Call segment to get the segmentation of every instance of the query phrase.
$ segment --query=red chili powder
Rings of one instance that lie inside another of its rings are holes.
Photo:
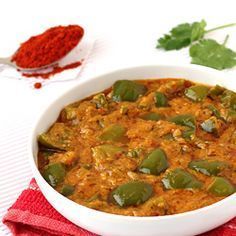
[[[77,62],[75,62],[62,67],[56,66],[53,68],[53,70],[47,73],[31,73],[33,74],[26,73],[21,74],[26,77],[40,77],[44,79],[49,79],[50,76],[54,75],[63,71],[66,70],[75,68],[81,65],[81,62],[79,61]]]
[[[39,35],[29,38],[26,42],[22,43],[20,47],[17,51],[13,56],[12,59],[16,64],[18,66],[22,68],[36,68],[48,65],[59,60],[65,56],[69,52],[79,43],[82,38],[84,34],[84,29],[77,25],[71,25],[67,26],[58,26],[51,28],[47,30],[43,33]]]

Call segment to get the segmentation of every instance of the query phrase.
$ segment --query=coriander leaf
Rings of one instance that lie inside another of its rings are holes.
[[[194,22],[192,25],[191,39],[191,43],[192,42],[196,41],[200,39],[204,36],[205,32],[206,23],[203,19],[201,22]]]
[[[166,34],[158,40],[157,48],[162,48],[166,50],[178,50],[189,45],[194,41],[201,39],[204,35],[205,31],[206,23],[203,19],[201,22],[195,22],[191,24],[187,23],[181,24],[175,27],[171,30],[169,34]]]
[[[190,47],[189,52],[192,59],[191,63],[205,66],[221,70],[234,67],[236,64],[236,52],[228,48],[221,44],[220,44],[214,40],[208,39],[203,39],[198,42]]]
[[[162,48],[166,50],[178,50],[189,45],[190,44],[189,39],[185,38],[174,39],[169,35],[165,35],[164,37],[159,39],[158,42],[157,48]]]

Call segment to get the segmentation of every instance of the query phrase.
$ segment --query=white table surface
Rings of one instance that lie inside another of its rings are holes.
[[[25,40],[30,36],[54,25],[81,24],[89,31],[96,35],[96,42],[94,48],[85,68],[78,80],[63,83],[51,84],[39,90],[33,90],[23,81],[7,79],[0,75],[0,158],[0,219],[5,214],[7,209],[16,199],[19,194],[28,184],[32,176],[28,162],[26,147],[31,126],[35,118],[47,103],[74,85],[80,80],[84,80],[96,75],[119,68],[135,65],[164,63],[189,64],[188,50],[184,50],[165,53],[155,49],[156,39],[172,27],[179,23],[204,19],[208,22],[210,28],[227,23],[236,22],[235,12],[236,6],[235,0],[214,1],[210,0],[181,0],[177,1],[141,0],[104,0],[94,1],[90,0],[44,1],[8,0],[1,2],[0,10],[0,24],[1,28],[0,41],[0,56],[6,56],[11,55],[21,42]],[[210,35],[221,42],[226,34],[230,34],[228,46],[236,50],[236,28],[226,29]],[[0,235],[11,235],[6,227],[0,223]],[[232,75],[232,80],[236,74],[236,69],[225,71]]]

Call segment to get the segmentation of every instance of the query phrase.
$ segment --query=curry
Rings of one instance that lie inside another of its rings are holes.
[[[47,182],[58,192],[75,202],[90,208],[114,214],[136,216],[155,216],[175,214],[192,210],[207,206],[221,200],[235,192],[236,176],[236,93],[218,85],[211,87],[181,79],[159,79],[155,80],[132,81],[124,80],[116,81],[112,87],[100,93],[69,105],[62,110],[57,120],[47,132],[39,135],[38,140],[39,145],[38,160],[39,170]]]

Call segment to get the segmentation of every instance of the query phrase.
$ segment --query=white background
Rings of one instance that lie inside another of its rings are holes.
[[[178,23],[197,21],[205,18],[210,28],[227,23],[236,22],[236,0],[226,0],[222,1],[216,0],[161,0],[134,0],[83,0],[52,1],[1,0],[0,11],[0,56],[9,56],[16,50],[20,43],[32,35],[39,33],[49,27],[61,24],[79,24],[85,27],[85,31],[92,33],[96,42],[94,48],[83,72],[78,80],[63,83],[51,84],[39,90],[33,90],[23,81],[7,79],[2,77],[0,72],[0,219],[5,214],[6,210],[15,200],[19,194],[27,185],[31,178],[30,168],[28,164],[26,148],[31,125],[35,118],[47,103],[64,91],[73,86],[81,79],[85,79],[114,69],[133,65],[166,63],[189,64],[188,51],[184,50],[165,53],[155,49],[156,39]],[[228,46],[236,50],[236,27],[208,35],[220,41],[229,33],[230,37]],[[0,224],[0,235],[8,235],[7,229]],[[232,74],[232,79],[236,79],[236,69],[224,72]]]

